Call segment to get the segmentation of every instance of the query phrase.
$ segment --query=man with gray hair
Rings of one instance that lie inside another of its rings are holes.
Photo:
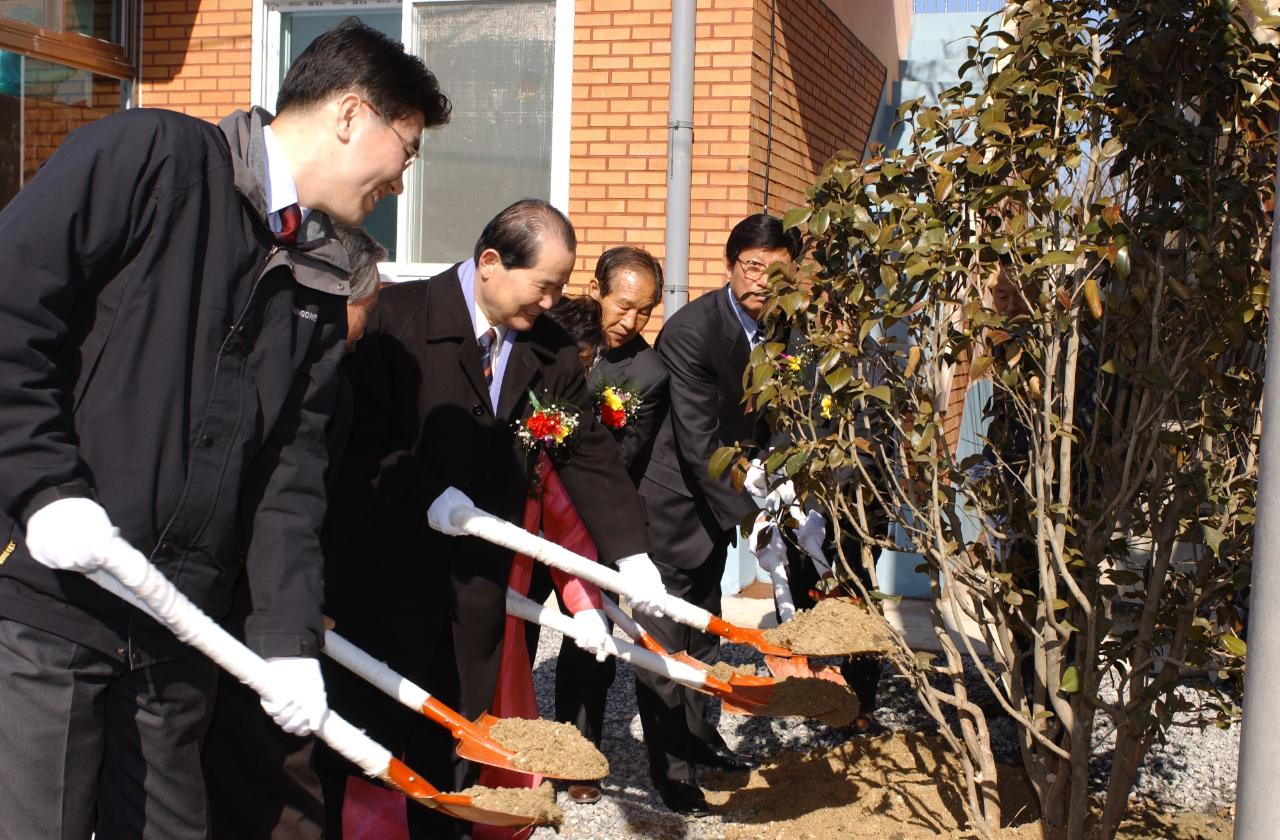
[[[544,200],[524,199],[501,211],[481,232],[471,258],[432,278],[388,287],[371,314],[364,339],[344,364],[355,393],[355,423],[337,487],[353,532],[327,547],[327,609],[344,635],[471,719],[490,709],[497,682],[512,552],[465,535],[449,521],[452,511],[471,504],[518,524],[535,476],[538,451],[526,449],[515,429],[540,405],[556,405],[577,415],[579,424],[556,454],[558,472],[605,563],[614,565],[636,585],[636,609],[652,609],[663,592],[657,570],[647,556],[648,544],[639,497],[620,462],[613,439],[595,418],[575,342],[544,314],[559,298],[573,268],[577,237],[567,218]],[[377,719],[352,718],[356,724],[394,733],[394,744],[405,747],[407,762],[442,790],[461,790],[476,774],[456,758],[450,733],[408,712],[397,718],[385,703]],[[417,807],[408,813],[413,838],[450,838],[466,826]],[[609,632],[601,610],[583,610],[574,617],[597,640]]]

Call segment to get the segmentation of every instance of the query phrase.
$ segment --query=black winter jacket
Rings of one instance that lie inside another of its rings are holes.
[[[32,181],[0,214],[0,555],[0,614],[98,649],[135,667],[191,653],[166,630],[75,573],[54,572],[33,561],[23,545],[23,525],[33,512],[59,496],[96,497],[129,542],[147,555],[194,602],[216,618],[225,614],[234,581],[246,566],[255,606],[246,628],[246,642],[263,656],[315,655],[321,643],[321,559],[317,534],[324,512],[325,424],[334,400],[336,366],[345,338],[346,257],[323,214],[311,213],[296,249],[280,250],[266,224],[264,111],[237,112],[217,127],[170,111],[135,110],[102,119],[72,133]]]

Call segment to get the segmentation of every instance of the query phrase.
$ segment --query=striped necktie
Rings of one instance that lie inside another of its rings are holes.
[[[481,351],[481,360],[483,373],[486,385],[492,385],[493,379],[493,346],[497,337],[496,327],[490,327],[486,332],[477,338],[478,345]]]

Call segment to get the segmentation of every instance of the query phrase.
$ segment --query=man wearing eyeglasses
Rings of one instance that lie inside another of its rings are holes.
[[[285,75],[275,116],[260,108],[234,113],[219,125],[156,109],[130,109],[75,130],[0,215],[0,486],[0,774],[6,782],[0,837],[205,840],[209,822],[199,752],[217,677],[214,665],[146,615],[84,579],[117,536],[142,552],[196,605],[217,619],[226,615],[235,581],[246,574],[252,603],[243,633],[246,644],[266,660],[267,712],[289,733],[311,733],[328,712],[318,656],[322,641],[320,528],[325,510],[325,429],[337,394],[336,370],[347,333],[349,262],[329,220],[358,225],[383,197],[401,191],[403,170],[423,128],[447,122],[450,103],[422,62],[376,31],[350,19],[312,42]]]
[[[707,465],[716,449],[742,441],[758,443],[756,415],[743,405],[742,378],[752,349],[764,339],[758,322],[765,308],[769,265],[795,260],[800,252],[799,236],[770,215],[756,213],[734,226],[726,245],[725,287],[697,298],[667,319],[655,345],[669,371],[670,408],[658,431],[653,452],[639,489],[646,504],[654,560],[668,592],[719,614],[720,582],[737,525],[757,507],[747,491],[733,486],[727,475],[712,479]],[[708,813],[706,801],[696,783],[695,764],[738,770],[752,766],[750,760],[731,751],[705,716],[706,696],[637,670],[637,699],[654,782],[663,801],[674,811],[689,814]],[[644,626],[668,651],[684,650],[708,663],[717,659],[717,639],[665,618],[644,618]]]

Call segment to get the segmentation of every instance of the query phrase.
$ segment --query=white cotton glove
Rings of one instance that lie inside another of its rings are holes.
[[[307,735],[317,730],[328,709],[326,693],[319,661],[310,657],[279,657],[267,659],[267,677],[270,688],[271,700],[264,696],[261,701],[262,707],[284,731],[297,735]]]
[[[750,463],[742,486],[752,495],[761,506],[773,510],[780,510],[795,502],[795,493],[793,482],[790,479],[777,483],[771,491],[768,486],[770,478],[764,469],[759,459],[753,459]],[[775,473],[772,479],[776,482],[782,477],[780,473]]]
[[[781,567],[786,562],[786,548],[779,530],[767,515],[762,513],[756,519],[749,540],[749,547],[761,566],[765,571],[772,572]]]
[[[445,489],[430,505],[427,513],[428,523],[431,528],[449,536],[465,536],[467,532],[454,524],[451,519],[453,512],[458,509],[474,507],[472,500],[464,493],[455,487],[451,486]]]
[[[818,511],[809,511],[806,517],[796,530],[795,534],[797,542],[802,549],[811,556],[825,558],[822,546],[825,540],[827,523],[824,517]]]
[[[29,518],[26,530],[26,545],[33,558],[51,569],[87,573],[101,565],[100,555],[119,532],[112,524],[107,513],[97,502],[87,498],[68,497],[55,500],[42,507]]]
[[[611,635],[611,628],[606,614],[603,609],[583,609],[572,617],[579,632],[578,637],[574,639],[575,644],[580,648],[594,655],[597,662],[602,663],[610,656],[603,646],[603,640]]]
[[[747,469],[743,484],[744,489],[760,503],[763,504],[768,492],[767,485],[767,476],[759,459],[752,459]]]
[[[617,569],[625,578],[629,591],[628,596],[632,609],[659,618],[663,617],[662,604],[667,595],[660,573],[647,554],[637,554],[618,560]]]
[[[796,542],[803,551],[811,558],[820,574],[826,574],[831,572],[831,567],[823,549],[823,544],[825,540],[827,524],[825,517],[817,511],[810,511],[803,521],[799,521],[799,517],[794,510],[792,515],[799,523],[795,531]]]

